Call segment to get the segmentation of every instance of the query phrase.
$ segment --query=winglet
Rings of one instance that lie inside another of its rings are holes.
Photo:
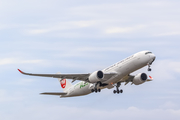
[[[23,74],[25,72],[22,72],[19,68],[18,70],[19,72]]]
[[[149,78],[153,80],[153,79],[150,75]]]

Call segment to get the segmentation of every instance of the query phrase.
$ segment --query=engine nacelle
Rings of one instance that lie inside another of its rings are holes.
[[[144,73],[140,73],[138,74],[134,77],[133,82],[136,86],[137,85],[144,83],[147,79],[148,78],[146,74]]]
[[[101,71],[96,71],[92,73],[89,77],[89,82],[91,83],[95,83],[101,80],[104,76],[103,72]]]

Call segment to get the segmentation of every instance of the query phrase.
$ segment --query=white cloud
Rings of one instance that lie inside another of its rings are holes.
[[[89,20],[85,21],[79,20],[81,21],[74,21],[62,22],[64,21],[60,22],[54,23],[46,25],[46,24],[39,26],[40,25],[34,26],[34,25],[31,27],[35,27],[37,28],[33,28],[31,29],[25,30],[25,33],[32,34],[42,34],[51,32],[62,31],[62,32],[66,30],[70,30],[84,28],[92,26],[96,24],[96,21],[91,21]]]
[[[109,34],[118,33],[124,33],[137,32],[137,31],[142,29],[146,27],[146,25],[135,25],[137,26],[129,27],[123,27],[125,28],[121,27],[123,28],[119,27],[110,28],[106,30],[104,31]]]
[[[32,30],[28,30],[27,33],[32,34],[40,34],[47,33],[51,31],[50,29],[36,29]]]
[[[153,36],[157,37],[160,36],[171,36],[180,35],[180,23],[177,21],[172,22],[165,20],[166,21],[156,22],[151,24],[152,27],[157,27],[158,32],[152,34],[155,34]]]
[[[142,1],[134,2],[136,1],[126,2],[118,1],[110,3],[108,2],[103,3],[99,2],[96,4],[85,4],[83,3],[77,6],[69,5],[65,2],[58,2],[61,7],[57,6],[56,0],[52,2],[46,1],[42,3],[44,4],[40,6],[34,3],[34,1],[21,2],[26,4],[19,8],[17,6],[22,4],[11,1],[11,8],[15,3],[15,8],[17,7],[18,9],[10,9],[11,12],[16,11],[15,13],[24,10],[26,14],[28,11],[33,18],[37,19],[38,23],[30,21],[22,24],[16,23],[6,23],[6,25],[10,25],[12,26],[16,24],[16,28],[20,28],[20,31],[27,35],[49,35],[58,37],[63,38],[89,38],[96,37],[105,38],[109,37],[113,38],[122,37],[128,38],[130,37],[134,38],[145,37],[150,37],[179,35],[179,21],[180,17],[177,17],[179,9],[177,5],[179,2],[161,1]],[[59,11],[66,11],[65,14]],[[47,11],[45,10],[48,8],[52,8]],[[54,8],[49,5],[54,5]],[[25,5],[27,7],[21,7]],[[33,6],[33,9],[29,6]],[[6,11],[5,9],[0,11]],[[12,27],[7,27],[10,29]],[[6,4],[9,2],[5,2]]]
[[[169,68],[175,72],[180,73],[180,62],[174,61],[172,63],[171,61],[168,65],[168,67],[171,67]]]
[[[176,31],[178,32],[173,32],[163,33],[155,35],[156,36],[169,36],[180,35],[180,31]]]
[[[177,109],[175,108],[180,107],[178,105],[174,104],[175,103],[168,101],[170,102],[167,102],[160,106],[161,109]]]
[[[180,71],[180,62],[172,60],[156,60],[153,64],[152,66],[153,70],[154,77],[158,79],[159,80],[163,80],[161,81],[167,80],[171,80],[176,78],[177,77],[173,74],[171,73],[179,73]]]
[[[14,63],[14,59],[8,58],[3,58],[5,59],[0,59],[0,65],[13,64]]]
[[[10,84],[19,85],[28,85],[33,82],[34,82],[34,79],[21,79],[14,81]]]
[[[16,58],[2,58],[4,59],[0,59],[0,65],[4,65],[15,64],[22,64],[26,63],[30,64],[33,63],[33,64],[37,63],[41,63],[44,61],[42,60],[23,60]]]
[[[116,27],[114,28],[110,28],[105,31],[105,32],[109,34],[116,33],[128,33],[134,30],[132,29],[134,28],[128,27],[124,28]]]
[[[6,103],[15,101],[19,101],[23,100],[23,98],[20,93],[12,92],[14,93],[9,92],[6,90],[0,89],[0,103]]]
[[[21,119],[32,120],[37,120],[41,118],[41,119],[46,120],[52,119],[54,120],[63,119],[70,120],[74,119],[83,120],[86,118],[86,120],[99,119],[107,120],[112,119],[120,119],[118,118],[129,120],[137,120],[141,119],[152,120],[157,119],[164,120],[168,120],[172,118],[174,119],[172,120],[176,120],[180,119],[180,111],[178,108],[177,110],[171,109],[152,109],[146,110],[135,107],[133,107],[133,106],[126,109],[107,110],[101,109],[95,109],[89,108],[83,107],[85,108],[69,107],[56,105],[38,105],[34,106],[35,105],[31,106],[25,107],[20,106],[23,111],[23,116],[21,112],[15,111],[14,112],[7,120],[16,119],[20,117],[21,115]],[[2,113],[2,110],[0,113],[0,118],[3,118],[5,115],[6,117],[8,113]],[[30,114],[31,116],[28,115]]]

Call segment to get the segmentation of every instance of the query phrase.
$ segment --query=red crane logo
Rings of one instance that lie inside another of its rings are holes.
[[[63,87],[63,90],[66,86],[66,79],[64,79],[60,81],[62,89]]]

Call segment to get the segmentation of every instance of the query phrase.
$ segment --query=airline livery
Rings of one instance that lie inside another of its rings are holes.
[[[123,92],[122,88],[121,91],[119,88],[123,82],[126,84],[130,83],[135,85],[139,85],[148,81],[152,81],[153,78],[145,73],[140,73],[136,75],[131,75],[129,74],[143,67],[148,66],[148,71],[152,71],[150,67],[151,65],[154,61],[156,57],[155,56],[152,52],[148,51],[142,51],[130,56],[125,59],[110,66],[102,70],[99,70],[92,73],[86,74],[59,74],[61,73],[53,74],[35,74],[22,72],[19,68],[18,70],[23,74],[26,75],[36,76],[49,77],[58,78],[59,81],[64,92],[48,92],[42,93],[40,94],[51,95],[57,95],[61,97],[70,97],[86,95],[94,92],[96,93],[102,91],[100,90],[106,88],[110,89],[115,87],[115,90],[113,91],[114,95],[116,93],[118,94]],[[74,85],[73,85],[66,79],[72,79],[72,82],[78,80],[81,82],[79,82]]]

